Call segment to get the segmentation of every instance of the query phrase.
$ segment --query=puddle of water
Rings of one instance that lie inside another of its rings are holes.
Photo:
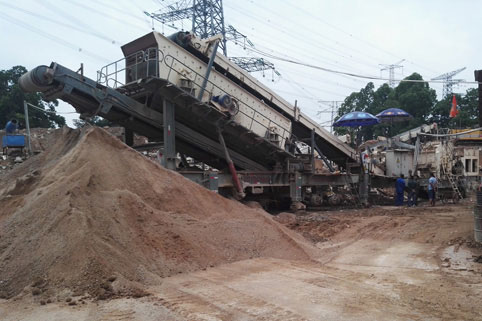
[[[453,245],[446,248],[443,252],[441,257],[442,261],[442,267],[449,268],[453,270],[464,271],[476,271],[481,270],[480,264],[474,263],[474,254],[469,250],[458,245]]]

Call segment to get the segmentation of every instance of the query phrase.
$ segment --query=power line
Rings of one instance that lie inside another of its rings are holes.
[[[104,62],[108,62],[108,60],[103,57],[89,51],[81,48],[69,42],[49,33],[39,29],[22,21],[12,17],[5,13],[0,12],[0,17],[9,22],[16,25],[31,31],[55,42],[66,47],[68,47],[91,57]]]
[[[353,67],[339,62],[338,61],[334,61],[330,58],[325,57],[318,54],[313,54],[309,55],[305,50],[298,49],[297,47],[280,45],[284,41],[280,41],[276,43],[264,40],[263,42],[276,46],[291,52],[297,52],[304,55],[304,57],[311,58],[315,61],[322,61],[322,58],[325,64],[333,66],[337,68],[342,67],[353,70]],[[256,48],[263,51],[269,51],[275,54],[275,55],[279,55],[289,59],[294,59],[294,58],[284,53],[278,52],[268,47],[263,46],[258,44]],[[246,50],[251,50],[251,47]]]
[[[43,108],[37,106],[30,103],[26,102],[26,104],[35,109],[37,109],[45,113],[54,114],[77,114],[77,112],[60,112],[49,110],[47,110]]]
[[[90,32],[99,35],[103,38],[109,39],[109,38],[97,31],[92,28],[92,26],[79,19],[77,19],[74,15],[68,14],[70,13],[65,10],[64,10],[59,6],[53,6],[48,0],[44,0],[39,2],[39,4],[55,14],[56,14],[66,21],[73,23],[77,26],[82,26],[82,27],[85,31],[90,30]]]
[[[338,105],[344,102],[342,101],[318,101],[321,103],[330,103],[331,105],[330,111],[319,111],[317,114],[317,116],[322,115],[320,114],[324,112],[328,112],[331,114],[331,118],[330,122],[331,124],[330,129],[330,133],[333,133],[333,123],[335,115],[335,113],[337,113],[340,106]]]
[[[278,33],[281,31],[285,35],[291,35],[296,41],[300,41],[300,35],[295,33],[291,30],[284,27],[280,24],[273,26],[269,23],[263,20],[263,18],[253,12],[249,12],[243,9],[243,7],[235,6],[231,3],[226,5],[226,7],[230,7],[238,13],[243,13],[244,16],[250,19],[256,20],[265,25],[268,26]],[[318,41],[312,42],[313,46],[317,47],[322,50],[329,52],[343,58],[353,60],[353,62],[364,65],[368,64],[365,62],[361,62],[354,58],[346,56],[343,52],[341,52],[337,49],[323,44]],[[291,51],[293,48],[291,46]],[[377,65],[372,65],[373,67]]]
[[[24,9],[18,7],[11,4],[3,3],[5,2],[0,2],[0,6],[1,5],[5,6],[13,10],[19,11],[37,18],[40,19],[68,28],[87,34],[96,37],[100,39],[105,40],[114,45],[117,41],[113,40],[110,38],[102,35],[95,32],[89,31],[71,24],[68,24],[45,15],[41,15],[31,11]]]
[[[466,67],[461,68],[441,75],[431,79],[434,80],[441,80],[443,81],[443,85],[442,98],[444,98],[452,94],[453,90],[453,86],[464,82],[464,80],[460,79],[453,79],[453,75],[454,76],[459,73],[466,69]]]
[[[348,76],[366,79],[374,80],[378,80],[389,81],[390,79],[365,75],[363,75],[346,72],[330,69],[315,65],[311,64],[284,58],[275,56],[268,53],[263,52],[255,48],[249,50],[252,50],[256,52],[261,55],[274,59],[287,62],[294,64],[303,66],[324,71],[336,74],[346,75]],[[430,80],[422,80],[400,79],[393,79],[394,81],[401,82],[429,83],[444,83],[444,81]],[[480,82],[474,81],[462,81],[459,83],[472,84],[477,84]]]
[[[125,19],[120,19],[116,17],[106,13],[77,2],[74,0],[65,0],[63,1],[73,5],[74,5],[87,11],[89,11],[99,15],[103,17],[106,17],[116,21],[122,24],[123,25],[128,25],[132,27],[142,31],[145,32],[145,28],[139,26],[131,23]]]
[[[399,65],[406,59],[403,59],[398,62],[393,64],[388,65],[380,64],[383,68],[380,69],[380,71],[388,70],[389,72],[389,81],[388,83],[390,87],[394,88],[396,83],[394,80],[395,77],[394,74],[395,69],[400,68],[402,68],[402,74],[403,72],[403,65]]]
[[[344,44],[337,40],[334,40],[327,36],[326,34],[322,33],[316,29],[313,29],[306,33],[307,35],[312,34],[317,36],[315,41],[319,41],[319,38],[323,38],[335,44],[334,45],[345,49],[338,49],[334,47],[325,45],[327,47],[334,51],[338,52],[343,57],[350,58],[357,62],[368,65],[375,66],[375,65],[372,61],[377,61],[378,59],[364,53],[356,49]],[[357,52],[371,59],[371,61],[365,61],[359,59],[355,59],[350,53],[348,57],[346,57],[347,54],[346,48],[347,49],[354,52]],[[262,6],[262,3],[257,2],[256,5],[257,8],[264,8],[264,10],[268,12],[272,12],[274,8],[267,8]],[[283,17],[283,20],[288,20],[293,21],[295,25],[299,25],[300,22],[289,18]],[[300,10],[299,6],[297,6],[296,9]],[[318,22],[318,16],[317,19]],[[288,3],[283,3],[286,4]]]
[[[318,22],[320,22],[326,25],[347,35],[351,38],[366,44],[371,47],[375,49],[397,58],[401,60],[401,57],[391,52],[372,43],[366,40],[361,38],[354,35],[350,32],[348,32],[341,28],[327,22],[320,17],[316,16],[312,13],[303,9],[297,5],[296,6],[290,3],[285,3],[309,16],[310,16]],[[407,62],[433,73],[436,73],[436,71],[421,65],[407,59]]]

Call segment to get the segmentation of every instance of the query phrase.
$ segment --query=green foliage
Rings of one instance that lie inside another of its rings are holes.
[[[84,126],[87,122],[88,123],[92,125],[100,127],[111,126],[113,125],[113,123],[99,116],[95,116],[91,119],[87,120],[77,119],[73,120],[74,125],[76,128],[80,128]]]
[[[434,107],[437,101],[436,96],[436,91],[430,88],[428,83],[424,82],[402,82],[395,88],[393,98],[399,103],[399,107],[412,115],[413,119],[407,122],[397,123],[393,128],[393,133],[394,135],[408,130],[421,125],[427,123]],[[414,73],[405,79],[410,80],[424,80],[418,73]]]
[[[28,70],[22,66],[15,66],[8,70],[0,70],[0,126],[3,127],[10,119],[15,118],[18,120],[21,127],[25,127],[24,108],[23,100],[43,109],[50,111],[55,112],[55,107],[58,106],[58,101],[46,102],[42,100],[41,94],[37,93],[30,93],[26,94],[21,91],[18,84],[18,79]],[[46,113],[36,109],[29,108],[29,115],[30,127],[52,128],[65,125],[65,121],[64,117],[50,113]]]
[[[394,135],[424,124],[435,122],[441,127],[448,127],[453,128],[457,127],[468,128],[478,125],[478,89],[469,89],[464,96],[456,95],[457,102],[460,107],[458,116],[453,119],[449,119],[452,97],[447,97],[437,102],[435,90],[430,88],[428,82],[422,82],[423,78],[418,73],[414,73],[405,79],[422,81],[420,82],[402,82],[395,88],[390,88],[386,83],[375,90],[374,84],[370,82],[358,92],[351,93],[340,106],[336,120],[346,113],[354,111],[364,111],[375,115],[388,108],[401,108],[413,116],[413,120],[397,123],[368,126],[357,129],[357,143],[376,138],[377,136]],[[336,134],[343,134],[354,132],[348,128],[339,127],[334,129]]]
[[[386,84],[384,84],[374,91],[374,84],[370,82],[358,92],[353,93],[345,99],[338,111],[338,114],[335,120],[339,118],[346,113],[354,111],[365,111],[375,115],[387,108],[398,106],[398,102],[393,101],[393,89]],[[383,135],[386,127],[386,125],[382,125],[368,126],[357,129],[357,140],[367,140],[380,135]],[[335,127],[335,133],[340,134],[353,133],[353,130],[343,127]]]
[[[458,124],[462,128],[473,128],[478,127],[479,121],[478,98],[478,89],[472,88],[467,90],[465,95],[457,99],[459,107],[459,114],[454,118],[454,122]]]

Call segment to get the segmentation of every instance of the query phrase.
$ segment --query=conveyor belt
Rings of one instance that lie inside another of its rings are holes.
[[[154,86],[159,92],[159,96],[169,100],[176,105],[176,148],[180,153],[184,153],[215,168],[221,168],[225,166],[223,149],[217,140],[217,126],[222,127],[230,154],[236,166],[241,169],[258,170],[265,170],[273,167],[277,161],[295,156],[282,150],[264,138],[254,135],[243,127],[229,121],[225,114],[210,106],[199,102],[179,88],[159,79],[145,79],[145,83],[136,82],[136,86],[140,86],[136,91]],[[52,63],[50,67],[44,66],[37,67],[21,77],[19,84],[24,92],[42,92],[46,100],[61,99],[73,105],[79,114],[89,116],[98,115],[134,131],[153,140],[162,141],[163,137],[162,116],[161,110],[162,101],[151,101],[150,108],[116,90],[100,85],[96,82],[56,63]]]

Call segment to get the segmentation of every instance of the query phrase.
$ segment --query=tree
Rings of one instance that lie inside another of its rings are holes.
[[[432,109],[431,114],[429,118],[429,122],[432,123],[437,123],[437,125],[441,128],[446,128],[450,127],[451,119],[449,116],[450,110],[451,109],[452,97],[447,96],[443,99],[437,102]]]
[[[364,111],[375,115],[388,108],[400,108],[408,112],[413,116],[412,120],[400,123],[396,122],[392,124],[382,124],[364,127],[357,130],[358,142],[372,139],[378,136],[390,134],[395,135],[411,128],[419,126],[427,122],[433,113],[436,102],[436,91],[430,88],[427,82],[423,82],[423,78],[417,73],[414,73],[404,79],[409,80],[415,80],[415,82],[402,82],[394,89],[387,84],[381,85],[378,89],[374,90],[374,84],[370,82],[358,92],[354,92],[347,97],[338,111],[337,119],[348,112],[357,111]],[[340,134],[345,134],[350,131],[345,128],[335,128],[335,133]],[[473,105],[473,98],[468,104]]]
[[[414,80],[420,82],[401,82],[394,90],[392,99],[398,102],[399,107],[412,115],[413,119],[408,122],[396,123],[393,127],[393,135],[403,132],[415,127],[419,126],[428,122],[432,111],[437,101],[436,96],[436,91],[430,88],[428,83],[423,81],[422,75],[414,73],[404,79],[409,80]]]
[[[357,111],[367,111],[373,103],[374,97],[374,84],[370,81],[365,87],[360,90],[360,92],[354,92],[347,97],[341,105],[336,116],[335,121],[345,114],[350,112]],[[334,130],[336,134],[341,135],[351,132],[350,129],[343,127],[335,127]],[[363,135],[367,133],[360,133],[359,131],[358,136]]]
[[[478,93],[478,89],[472,88],[467,90],[465,95],[460,97],[457,101],[459,102],[460,109],[459,110],[459,114],[455,117],[454,121],[458,123],[462,128],[468,128],[477,127],[479,123],[479,119],[478,100],[479,98]]]
[[[440,128],[470,128],[478,125],[478,92],[476,88],[472,88],[467,90],[465,95],[455,94],[459,109],[458,115],[454,118],[449,118],[450,111],[452,107],[452,96],[448,96],[435,104],[430,116],[430,122],[436,122]]]
[[[391,107],[398,106],[398,102],[393,103],[391,100],[393,89],[386,84],[384,84],[374,91],[374,84],[370,81],[365,87],[360,90],[360,92],[355,92],[349,95],[342,104],[338,112],[338,114],[335,120],[338,119],[346,113],[356,111],[364,111],[375,115],[387,108]],[[357,139],[365,141],[384,134],[384,125],[377,125],[373,126],[369,126],[363,127],[357,130]],[[345,134],[351,131],[349,129],[342,127],[335,128],[335,133],[340,134]]]
[[[372,104],[366,111],[374,115],[376,115],[388,108],[399,108],[399,102],[393,99],[393,95],[394,89],[385,83],[378,88],[374,93],[374,99]],[[371,139],[375,138],[378,136],[385,136],[387,133],[387,124],[380,124],[373,126],[369,126],[365,128],[366,138]]]
[[[55,107],[58,106],[58,101],[48,102],[43,101],[40,93],[23,93],[18,84],[18,79],[28,71],[24,66],[15,66],[8,70],[0,70],[0,126],[4,127],[7,121],[15,117],[23,127],[25,123],[24,112],[24,100],[31,104],[39,107],[47,111],[55,112]],[[53,113],[47,113],[37,109],[29,108],[29,121],[31,127],[53,128],[57,126],[59,127],[65,125],[65,118]]]
[[[93,118],[88,120],[78,119],[73,120],[74,125],[76,128],[80,128],[84,126],[86,122],[87,123],[88,123],[95,126],[102,127],[109,126],[113,126],[113,123],[108,120],[103,118],[99,116],[94,116]]]

